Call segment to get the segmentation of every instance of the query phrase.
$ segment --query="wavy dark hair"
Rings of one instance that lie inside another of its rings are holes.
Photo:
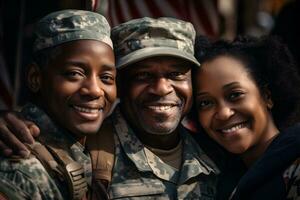
[[[195,56],[201,64],[220,56],[227,56],[235,58],[242,62],[255,82],[262,95],[267,88],[270,91],[272,100],[274,105],[271,111],[275,122],[279,128],[284,128],[300,121],[300,77],[293,58],[287,47],[276,37],[266,36],[259,38],[244,36],[239,36],[233,42],[221,40],[211,43],[204,37],[198,37],[196,41],[195,50]]]

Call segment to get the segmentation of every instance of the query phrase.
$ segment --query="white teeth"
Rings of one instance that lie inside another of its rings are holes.
[[[230,128],[220,130],[223,132],[226,133],[234,132],[244,127],[246,125],[244,124],[239,124]]]
[[[148,108],[153,110],[160,111],[165,111],[170,109],[174,106],[148,106]]]
[[[74,108],[80,112],[89,113],[95,113],[99,112],[99,109],[89,108],[85,108],[77,106],[73,106]]]

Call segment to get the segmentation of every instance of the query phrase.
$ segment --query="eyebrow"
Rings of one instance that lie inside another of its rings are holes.
[[[222,89],[224,90],[230,88],[234,86],[239,85],[239,82],[232,82],[230,83],[229,83],[223,86]],[[196,96],[202,96],[208,94],[208,92],[198,92],[197,91]]]
[[[88,65],[88,63],[84,61],[77,61],[71,60],[64,63],[67,63],[65,64],[78,66],[80,67],[85,68],[86,65]],[[111,71],[116,70],[116,69],[115,65],[109,64],[104,64],[100,66],[102,69],[103,70],[107,70]]]
[[[114,65],[108,64],[104,64],[101,66],[103,70],[110,70],[111,71],[116,70],[116,66]]]
[[[240,85],[239,82],[232,82],[228,84],[227,84],[222,87],[222,89],[225,89],[230,88],[234,86]]]

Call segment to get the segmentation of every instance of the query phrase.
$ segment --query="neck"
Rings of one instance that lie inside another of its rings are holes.
[[[133,128],[134,132],[141,142],[145,145],[153,148],[165,150],[173,149],[174,148],[179,144],[180,140],[180,136],[178,128],[173,132],[168,134],[169,135],[156,135],[139,130]]]
[[[247,167],[250,167],[265,151],[271,143],[276,136],[278,135],[279,131],[277,128],[278,127],[273,126],[265,138],[260,138],[261,141],[257,144],[249,149],[241,155],[242,160],[243,160]]]

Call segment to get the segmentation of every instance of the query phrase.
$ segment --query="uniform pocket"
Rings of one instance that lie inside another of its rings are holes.
[[[146,180],[142,179],[144,180],[135,181],[129,180],[131,181],[126,181],[122,183],[116,183],[111,185],[109,190],[110,198],[113,199],[136,197],[148,196],[159,197],[168,196],[165,192],[165,187],[163,183],[159,181],[155,180]]]

